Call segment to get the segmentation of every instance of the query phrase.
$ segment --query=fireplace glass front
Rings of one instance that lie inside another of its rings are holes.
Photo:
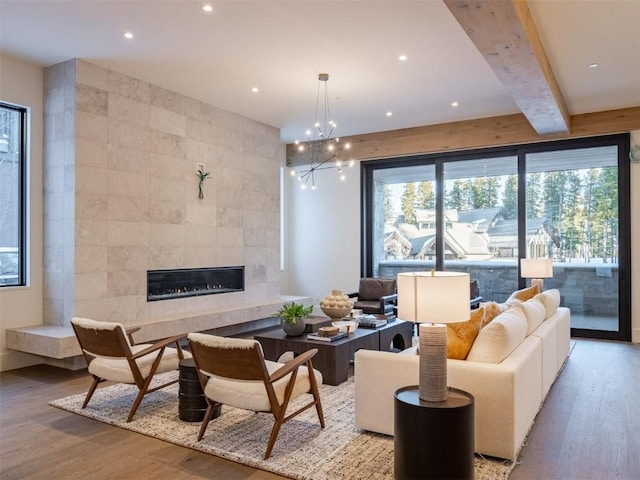
[[[244,267],[239,265],[234,267],[196,268],[191,269],[153,270],[147,272],[147,301],[156,301],[177,298],[235,292],[244,290]]]

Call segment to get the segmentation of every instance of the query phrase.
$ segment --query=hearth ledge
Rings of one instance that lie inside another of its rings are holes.
[[[279,320],[270,317],[283,303],[293,301],[310,304],[311,298],[296,296],[283,296],[278,300],[261,304],[240,306],[239,308],[215,312],[203,312],[182,317],[159,320],[137,325],[127,325],[127,327],[140,326],[140,331],[136,332],[134,337],[137,342],[147,342],[166,337],[183,333],[204,331],[213,332],[219,329],[221,335],[239,335],[245,332],[277,324]],[[71,326],[36,325],[6,330],[6,342],[9,349],[40,356],[44,363],[71,369],[82,368],[86,366],[81,358],[81,352]],[[82,361],[78,362],[75,357]]]

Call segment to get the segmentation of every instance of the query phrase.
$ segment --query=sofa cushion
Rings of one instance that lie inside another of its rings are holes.
[[[524,289],[518,290],[512,293],[505,303],[512,304],[518,301],[523,302],[533,298],[536,294],[540,293],[539,286],[538,284],[535,284],[525,288]]]
[[[484,314],[484,308],[480,307],[471,311],[471,316],[469,320],[465,322],[447,324],[447,358],[451,358],[456,359],[465,360],[483,324]]]
[[[523,341],[526,336],[527,328],[527,321],[523,310],[520,305],[515,305],[499,315],[483,328],[480,331],[467,357],[467,361],[473,361],[487,363],[499,363],[503,360]]]
[[[545,318],[545,307],[542,302],[538,299],[537,296],[520,304],[525,314],[527,322],[527,330],[526,335],[530,335],[533,331],[541,325]]]
[[[559,290],[555,289],[550,289],[537,294],[534,298],[540,301],[544,305],[545,309],[545,320],[552,316],[557,310],[560,304],[560,295]]]

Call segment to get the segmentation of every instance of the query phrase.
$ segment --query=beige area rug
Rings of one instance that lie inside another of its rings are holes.
[[[201,442],[196,442],[200,422],[193,423],[181,421],[178,417],[178,385],[175,384],[147,395],[132,422],[126,423],[126,417],[137,392],[136,388],[128,385],[118,384],[98,389],[86,409],[81,409],[84,393],[49,402],[52,406],[142,434],[295,479],[306,480],[393,480],[393,437],[357,430],[354,426],[354,381],[352,376],[348,381],[338,386],[321,385],[321,392],[326,428],[320,429],[315,409],[308,410],[286,423],[281,429],[270,459],[265,461],[263,457],[273,423],[271,414],[260,414],[224,406],[220,417],[211,421]],[[514,466],[513,462],[477,457],[475,461],[475,480],[507,479]],[[158,376],[158,381],[172,375],[177,376],[177,371]]]

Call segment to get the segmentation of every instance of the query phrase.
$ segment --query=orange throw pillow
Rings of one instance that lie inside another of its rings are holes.
[[[522,302],[524,302],[532,298],[540,292],[539,285],[535,284],[529,287],[513,292],[511,296],[508,298],[506,303],[515,300]]]
[[[492,302],[487,302],[482,304],[482,306],[485,310],[484,320],[482,326],[483,327],[489,323],[500,314],[507,310],[509,308],[508,305],[495,302],[491,301]]]
[[[457,323],[447,324],[447,358],[465,360],[483,324],[485,313],[484,307],[482,307],[477,309],[471,310],[471,316],[469,321]]]

